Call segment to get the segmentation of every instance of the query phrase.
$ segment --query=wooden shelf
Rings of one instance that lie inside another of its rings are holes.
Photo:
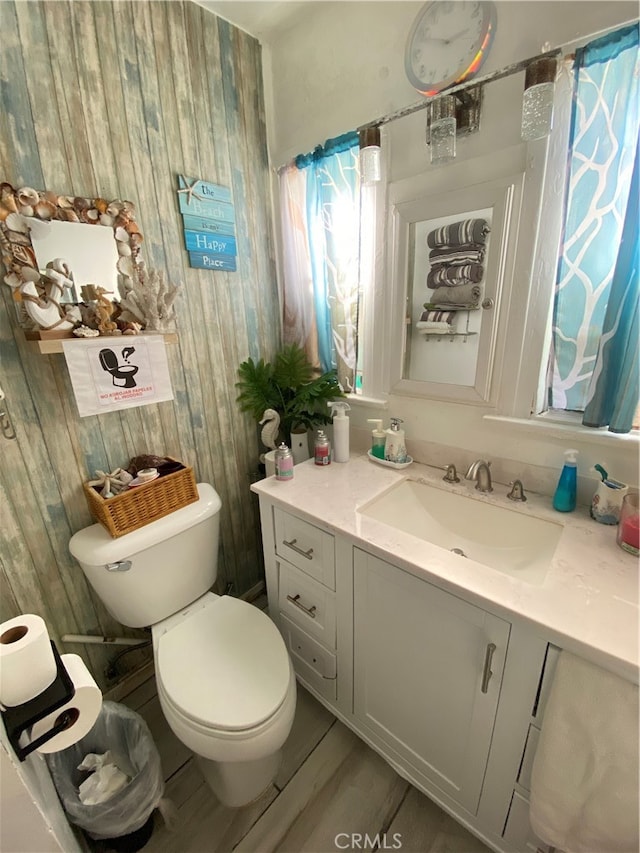
[[[178,339],[177,332],[143,332],[138,335],[127,336],[101,336],[97,338],[82,338],[70,337],[35,340],[27,340],[27,346],[34,351],[44,355],[63,353],[63,343],[66,341],[72,341],[76,344],[80,345],[84,342],[94,342],[98,340],[106,342],[121,341],[135,341],[136,338],[145,335],[160,335],[164,337],[166,343],[170,344],[177,343]]]

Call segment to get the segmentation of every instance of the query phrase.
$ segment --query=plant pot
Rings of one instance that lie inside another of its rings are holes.
[[[300,430],[291,430],[291,449],[295,465],[310,458],[308,431],[309,430],[304,429]]]

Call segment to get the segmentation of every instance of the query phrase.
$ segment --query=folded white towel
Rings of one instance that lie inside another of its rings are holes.
[[[530,822],[535,833],[543,841],[567,853],[637,853],[639,847],[638,686],[563,651],[558,661],[532,771],[530,806]]]
[[[415,324],[416,328],[420,334],[449,334],[454,331],[453,326],[446,322],[430,321],[419,321]]]

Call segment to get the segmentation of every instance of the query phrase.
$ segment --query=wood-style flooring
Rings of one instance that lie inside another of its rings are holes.
[[[176,739],[165,721],[157,697],[153,677],[120,701],[138,711],[149,726],[160,753],[166,782],[166,795],[177,810],[170,830],[156,811],[154,834],[144,849],[145,853],[270,853],[327,853],[342,850],[399,850],[403,853],[490,853],[489,849],[402,778],[378,755],[302,688],[298,687],[297,708],[293,729],[283,750],[283,762],[276,779],[259,800],[243,808],[231,809],[220,804],[205,782],[189,750]]]

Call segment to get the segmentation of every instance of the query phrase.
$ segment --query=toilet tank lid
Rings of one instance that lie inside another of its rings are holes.
[[[98,565],[128,558],[176,535],[194,526],[219,512],[221,508],[221,499],[213,487],[207,483],[198,483],[197,487],[199,496],[198,500],[157,520],[121,537],[113,539],[101,524],[96,524],[80,530],[71,537],[69,547],[71,554],[81,563],[88,565]]]

